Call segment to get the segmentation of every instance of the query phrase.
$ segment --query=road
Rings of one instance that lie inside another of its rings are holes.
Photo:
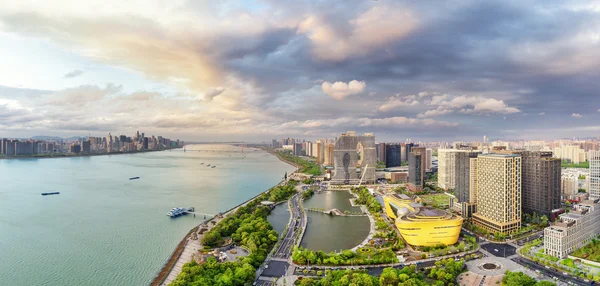
[[[509,257],[516,254],[516,248],[513,246],[509,244],[491,243],[492,242],[488,243],[482,243],[481,242],[480,247],[491,254],[497,257],[505,257],[503,258]]]
[[[289,202],[291,219],[287,229],[280,243],[266,263],[264,268],[257,282],[264,283],[259,285],[269,285],[267,281],[259,279],[262,277],[270,277],[272,278],[285,276],[290,265],[289,261],[293,252],[293,249],[296,244],[295,238],[302,232],[302,228],[304,227],[306,218],[300,207],[300,200],[302,195],[302,191],[290,198]]]
[[[567,275],[564,274],[551,268],[547,268],[544,266],[537,264],[526,259],[520,257],[516,257],[511,260],[519,264],[529,268],[535,271],[538,271],[544,275],[555,278],[562,282],[568,283],[570,282],[576,285],[586,286],[587,285],[592,285],[591,282],[586,282],[583,280],[567,274]]]
[[[305,218],[300,208],[299,203],[300,198],[301,194],[300,193],[293,196],[290,200],[290,210],[292,219],[282,240],[272,257],[275,258],[289,259],[292,253],[293,249],[295,245],[295,239],[301,230],[302,226],[304,226],[304,222]]]

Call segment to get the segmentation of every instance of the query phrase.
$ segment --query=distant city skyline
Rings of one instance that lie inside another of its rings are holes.
[[[600,102],[598,98],[600,71],[600,15],[597,1],[563,1],[523,3],[519,1],[480,2],[474,0],[445,5],[420,1],[312,1],[302,3],[274,1],[177,1],[148,3],[105,1],[64,1],[41,2],[0,0],[0,52],[5,60],[0,67],[0,137],[26,138],[38,135],[68,137],[112,132],[116,134],[136,129],[188,141],[267,141],[280,135],[310,138],[331,138],[344,131],[373,132],[380,141],[401,141],[408,137],[417,141],[490,139],[528,139],[532,140],[600,136]]]

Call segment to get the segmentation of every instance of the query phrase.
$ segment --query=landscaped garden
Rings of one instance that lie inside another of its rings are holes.
[[[588,244],[582,248],[579,249],[572,253],[572,257],[573,256],[577,257],[596,262],[600,262],[600,240],[595,239],[591,239],[593,240]]]
[[[357,188],[352,188],[350,191],[359,196],[354,200],[354,204],[365,205],[371,214],[375,214],[381,212],[382,208],[381,204],[377,200],[365,187],[361,187]]]
[[[277,152],[277,154],[285,160],[291,162],[296,165],[299,166],[299,173],[303,173],[317,176],[322,174],[321,173],[320,166],[314,162],[309,161],[300,157],[294,155],[288,152],[282,152]]]
[[[278,239],[278,235],[266,218],[270,211],[268,207],[263,206],[259,203],[266,200],[276,202],[286,200],[295,193],[294,185],[276,186],[264,193],[221,221],[213,228],[205,234],[202,240],[203,245],[210,248],[226,244],[228,240],[249,250],[250,254],[237,261],[220,263],[213,258],[209,258],[206,262],[199,264],[194,260],[184,265],[180,274],[170,285],[180,286],[187,285],[248,285],[254,281],[256,269],[265,259],[267,255]]]
[[[423,204],[427,206],[430,206],[436,208],[446,208],[449,206],[450,198],[449,196],[443,193],[439,194],[438,192],[438,194],[434,194],[422,195],[418,197],[421,198]]]
[[[368,250],[363,249],[355,252],[350,250],[345,250],[340,253],[333,252],[327,253],[320,251],[314,251],[300,247],[295,247],[292,256],[292,260],[299,265],[326,265],[330,266],[347,265],[371,265],[397,263],[398,261],[395,254],[391,249],[379,250],[376,249]]]

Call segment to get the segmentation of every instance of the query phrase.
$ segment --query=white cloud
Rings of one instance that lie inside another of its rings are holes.
[[[419,119],[403,117],[390,117],[386,118],[359,118],[360,123],[359,126],[364,127],[383,127],[406,126],[424,126],[447,127],[452,127],[457,126],[460,124],[451,122],[439,121],[431,119]]]
[[[453,112],[453,110],[445,108],[441,106],[437,107],[439,108],[433,110],[429,110],[423,113],[417,115],[417,117],[421,118],[426,117],[431,117],[443,115],[448,114]]]
[[[600,109],[598,109],[597,112],[600,112]]]
[[[350,95],[357,94],[363,92],[367,84],[363,81],[352,80],[347,84],[343,82],[339,82],[331,83],[326,81],[322,83],[322,91],[326,94],[332,97],[337,100],[341,100],[346,97]]]
[[[419,104],[419,101],[416,100],[416,96],[412,95],[406,96],[395,95],[388,98],[387,102],[380,106],[379,110],[384,112],[392,110],[396,108],[410,106],[414,106]]]
[[[573,113],[571,116],[575,118],[581,118],[582,116],[582,115],[577,113]]]
[[[519,109],[507,105],[504,101],[493,98],[487,98],[480,96],[451,96],[447,94],[433,96],[431,100],[426,103],[429,105],[437,105],[441,107],[445,107],[447,109],[457,110],[461,113],[466,114],[509,114],[521,112]]]
[[[542,116],[545,115],[545,112],[540,112],[538,115]]]
[[[371,97],[376,95],[378,93],[374,92],[369,92],[368,96]]]

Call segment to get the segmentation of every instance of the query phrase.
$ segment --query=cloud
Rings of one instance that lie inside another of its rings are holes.
[[[326,81],[322,83],[322,91],[326,94],[337,100],[341,100],[346,97],[350,95],[358,94],[364,91],[367,84],[363,81],[352,80],[347,84],[343,82],[336,82],[332,84]]]
[[[542,116],[545,115],[545,112],[540,112],[538,115]]]
[[[387,102],[380,106],[379,110],[384,112],[393,110],[394,109],[401,107],[412,106],[418,105],[420,103],[419,102],[414,95],[404,96],[396,95],[388,98]]]
[[[205,92],[204,99],[209,101],[213,100],[216,96],[218,96],[224,92],[226,90],[223,88],[218,87],[216,88],[210,88],[206,93]]]
[[[600,109],[598,109],[597,112],[600,112]]]
[[[371,97],[375,96],[377,93],[375,92],[369,92],[368,96]]]
[[[439,106],[437,109],[425,111],[426,112],[417,115],[417,117],[421,118],[426,117],[431,117],[444,115],[449,114],[453,112],[453,110],[444,108],[444,107]]]
[[[74,78],[79,76],[85,73],[84,72],[83,70],[74,70],[64,75],[63,78]]]
[[[572,116],[570,117],[578,118],[582,118],[582,115],[578,113],[574,113],[570,115]]]
[[[382,5],[377,5],[345,23],[347,29],[347,33],[343,33],[323,17],[315,15],[311,15],[307,17],[299,24],[297,33],[306,35],[312,44],[313,52],[318,58],[329,61],[342,61],[353,56],[361,56],[366,54],[375,49],[381,48],[405,37],[416,28],[417,22],[411,11],[405,8],[389,7]]]
[[[426,103],[429,105],[436,105],[450,109],[457,110],[461,113],[466,114],[509,114],[522,112],[519,109],[509,106],[502,100],[491,98],[487,98],[480,96],[451,96],[447,94],[442,95],[433,96],[432,100]]]

